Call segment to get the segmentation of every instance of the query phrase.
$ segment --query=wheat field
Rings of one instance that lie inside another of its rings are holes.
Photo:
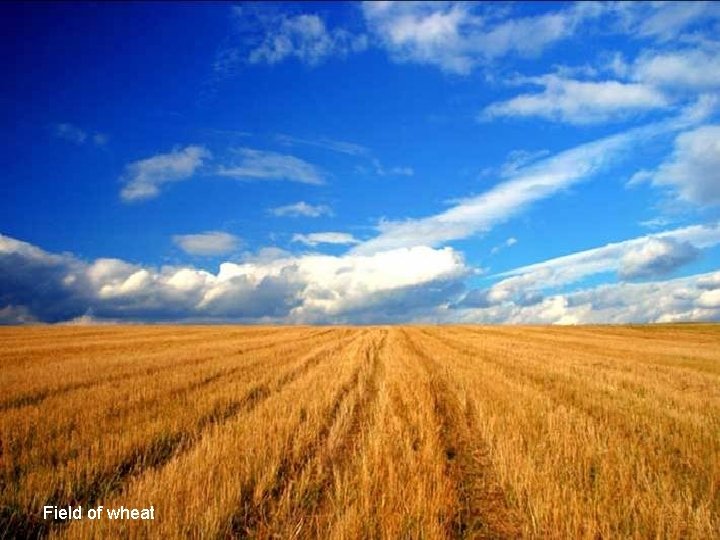
[[[720,325],[545,327],[422,326],[350,327],[121,326],[0,328],[0,538],[420,538],[664,538],[707,539],[720,537]],[[44,506],[154,509],[153,519],[45,519]]]

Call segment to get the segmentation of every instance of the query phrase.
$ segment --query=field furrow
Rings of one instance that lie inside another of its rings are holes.
[[[489,453],[482,440],[472,436],[473,417],[476,413],[473,403],[450,376],[450,370],[432,357],[432,348],[422,347],[417,331],[406,331],[404,335],[408,349],[412,351],[423,364],[428,373],[431,384],[432,399],[447,461],[447,470],[455,485],[458,502],[453,520],[453,536],[460,538],[516,538],[519,534],[518,518],[509,508],[506,497],[496,480],[493,478]]]
[[[0,422],[0,538],[152,538],[353,539],[550,538],[706,539],[720,537],[720,328],[716,324],[581,328],[436,326],[382,327],[51,327],[0,329]],[[154,509],[152,520],[105,513],[97,520],[42,515],[44,506]]]

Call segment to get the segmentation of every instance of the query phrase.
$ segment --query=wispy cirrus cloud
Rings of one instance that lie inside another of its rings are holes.
[[[297,137],[285,134],[276,134],[275,138],[278,142],[289,146],[300,145],[306,145],[326,149],[331,151],[358,157],[364,157],[370,155],[371,151],[366,147],[355,143],[344,141],[340,141],[323,137],[317,138],[307,138]]]
[[[168,153],[157,155],[128,164],[121,178],[124,184],[120,193],[121,199],[126,202],[140,201],[150,199],[158,196],[162,188],[167,184],[186,180],[192,177],[205,161],[211,158],[211,153],[202,146],[188,146],[183,149],[175,149]]]
[[[276,207],[268,209],[268,212],[272,215],[279,217],[307,217],[316,218],[324,215],[329,216],[333,215],[332,209],[326,205],[315,205],[309,204],[303,201],[298,202],[293,204]]]
[[[82,145],[89,143],[98,146],[104,146],[108,140],[108,135],[98,132],[90,132],[75,125],[70,123],[61,123],[53,125],[53,134],[58,138],[78,145]]]
[[[514,237],[510,237],[500,244],[493,247],[490,252],[491,255],[495,255],[501,251],[505,249],[509,248],[517,244],[518,240]]]
[[[592,177],[628,155],[637,145],[660,135],[680,131],[701,122],[712,110],[702,101],[685,109],[678,115],[667,120],[651,123],[572,148],[515,170],[511,177],[482,194],[462,200],[454,206],[440,213],[426,217],[399,221],[382,220],[377,227],[379,235],[356,246],[353,250],[357,253],[368,253],[405,246],[422,245],[437,246],[450,241],[462,239],[483,232],[519,213],[535,202],[553,195],[567,188]]]
[[[223,176],[241,180],[282,180],[317,185],[325,183],[325,175],[321,169],[295,156],[269,151],[264,151],[248,148],[239,148],[234,151],[235,155],[239,156],[238,162],[231,165],[221,165],[216,172],[219,176]]]
[[[317,147],[358,158],[362,158],[368,165],[360,165],[355,169],[361,172],[373,174],[377,176],[413,176],[415,171],[412,167],[406,166],[398,166],[388,167],[384,166],[380,160],[373,156],[373,152],[368,148],[355,143],[324,138],[311,139],[294,137],[287,135],[278,134],[275,139],[281,143],[289,146],[302,145]]]

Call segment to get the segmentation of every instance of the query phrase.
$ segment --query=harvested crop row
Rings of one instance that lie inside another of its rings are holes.
[[[184,395],[165,396],[165,400],[146,402],[143,407],[132,409],[111,422],[78,425],[71,437],[59,440],[55,448],[40,444],[30,449],[29,455],[10,456],[15,464],[4,469],[12,474],[5,482],[4,491],[12,494],[10,501],[17,514],[27,516],[37,515],[41,506],[60,500],[67,504],[92,503],[119,489],[126,480],[146,469],[160,466],[179,452],[185,451],[197,441],[201,434],[217,423],[225,422],[265,397],[275,387],[281,387],[316,365],[320,358],[340,349],[345,340],[336,338],[330,342],[321,342],[288,360],[281,359],[256,365],[254,372],[240,374],[225,381],[217,380],[205,387],[197,387]],[[34,468],[23,468],[23,458],[37,463]]]
[[[104,500],[107,506],[118,504],[142,506],[150,499],[159,510],[159,519],[151,523],[137,522],[127,524],[126,535],[133,537],[142,537],[151,534],[166,538],[194,537],[238,533],[247,513],[263,505],[284,478],[279,473],[288,459],[295,461],[302,457],[337,401],[343,399],[343,387],[353,381],[359,366],[360,351],[368,337],[356,333],[353,340],[326,352],[312,371],[306,371],[281,386],[272,387],[267,396],[245,415],[211,427],[190,450],[169,461],[162,467],[149,470],[133,479],[116,497]],[[68,537],[84,538],[94,524],[96,531],[109,533],[114,524],[106,522],[102,523],[77,522],[63,532]]]
[[[684,408],[679,403],[675,411],[638,404],[638,396],[619,385],[609,390],[606,384],[593,378],[573,375],[562,349],[552,354],[527,348],[508,351],[507,343],[493,336],[487,338],[481,346],[430,331],[434,338],[418,332],[417,338],[423,349],[432,351],[464,385],[480,413],[478,430],[492,448],[494,466],[514,505],[526,515],[525,535],[552,535],[583,538],[615,536],[643,538],[648,536],[706,538],[718,530],[718,459],[720,455],[716,421],[711,411],[703,418],[679,422]],[[648,399],[652,398],[652,376],[648,374]],[[684,413],[698,412],[695,406]],[[562,511],[556,501],[563,501]]]
[[[720,536],[720,327],[712,325],[677,325],[657,327],[335,327],[331,328],[153,327],[0,329],[12,346],[0,352],[0,387],[11,387],[11,395],[0,397],[0,538],[32,537],[99,538],[407,538],[436,540],[454,538],[659,538],[706,539]],[[153,520],[43,520],[41,507],[48,504],[155,509]]]

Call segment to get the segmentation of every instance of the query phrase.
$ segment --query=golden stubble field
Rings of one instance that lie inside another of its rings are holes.
[[[543,328],[539,327],[421,326],[395,327],[45,327],[0,329],[0,537],[5,538],[407,538],[720,538],[720,325]],[[44,505],[98,506],[154,508],[154,520],[43,520]]]

